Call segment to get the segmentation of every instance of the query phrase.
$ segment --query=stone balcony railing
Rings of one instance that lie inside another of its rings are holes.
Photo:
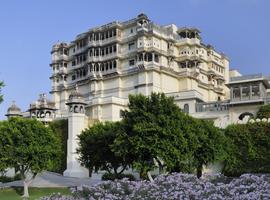
[[[119,41],[121,40],[121,37],[119,36],[115,36],[102,40],[95,40],[89,41],[88,46],[88,47],[99,46],[107,45],[107,44]]]
[[[225,111],[229,109],[229,101],[215,101],[217,102],[201,103],[197,103],[196,106],[196,112],[216,112]]]

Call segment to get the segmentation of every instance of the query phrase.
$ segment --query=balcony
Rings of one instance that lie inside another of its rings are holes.
[[[88,58],[88,62],[101,62],[106,60],[110,60],[116,58],[116,57],[120,57],[120,53],[119,53],[113,52],[115,53],[111,53],[103,56],[89,56]]]
[[[185,45],[187,44],[192,45],[196,45],[194,44],[200,45],[200,39],[196,38],[182,38],[177,41],[177,45]]]
[[[93,40],[89,41],[88,46],[88,47],[101,46],[106,45],[110,43],[118,42],[122,39],[121,38],[120,36],[115,36],[102,40]]]
[[[59,74],[67,74],[67,68],[63,67],[59,69]]]
[[[201,103],[197,103],[196,106],[196,112],[220,112],[225,111],[229,109],[229,101],[215,101],[217,102]]]
[[[195,75],[195,77],[199,75],[200,73],[200,69],[196,67],[191,67],[193,68],[180,68],[179,72],[178,73],[179,76],[184,76],[182,77],[190,76],[194,77]]]

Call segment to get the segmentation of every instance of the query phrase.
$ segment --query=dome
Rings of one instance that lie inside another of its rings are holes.
[[[44,93],[42,94],[40,94],[39,99],[36,101],[30,104],[30,110],[40,109],[44,109],[55,110],[55,106],[54,102],[53,102],[48,99],[47,98],[46,94]]]
[[[78,87],[76,83],[75,90],[74,92],[73,90],[69,96],[69,99],[67,105],[69,104],[76,103],[80,103],[85,104],[84,101],[84,96],[78,91]]]
[[[7,109],[7,113],[6,116],[22,116],[21,110],[15,103],[14,101],[11,106]]]
[[[76,83],[75,90],[74,92],[73,90],[69,96],[69,100],[76,99],[83,99],[83,95],[78,91],[78,87]]]

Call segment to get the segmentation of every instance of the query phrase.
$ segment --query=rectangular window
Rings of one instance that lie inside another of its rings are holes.
[[[134,66],[135,64],[135,60],[133,59],[131,60],[129,60],[129,66]]]
[[[260,97],[260,91],[259,84],[255,84],[257,85],[252,85],[252,95],[250,95],[254,98],[256,98]]]
[[[128,46],[129,50],[133,50],[135,47],[135,42],[132,42],[128,44]]]
[[[72,66],[75,66],[76,65],[76,61],[74,59],[72,62]]]
[[[242,99],[245,100],[249,99],[250,91],[249,85],[243,85],[242,88]]]
[[[236,87],[233,87],[233,99],[241,100],[240,99],[240,89],[237,85]]]

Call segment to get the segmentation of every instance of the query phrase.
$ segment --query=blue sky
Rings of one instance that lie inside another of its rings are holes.
[[[230,59],[230,67],[238,69],[244,74],[259,73],[270,74],[269,66],[270,54],[270,0],[264,0],[98,0],[46,0],[42,1],[32,0],[0,0],[0,80],[4,81],[6,85],[3,90],[4,101],[0,106],[0,119],[4,119],[6,110],[13,100],[24,110],[28,109],[30,103],[38,98],[38,94],[50,91],[50,51],[53,44],[58,41],[71,41],[78,34],[87,30],[92,27],[102,25],[115,20],[122,21],[132,18],[143,12],[153,21],[163,25],[173,23],[179,26],[195,26],[201,30],[204,43],[213,45],[217,50],[225,53]]]

